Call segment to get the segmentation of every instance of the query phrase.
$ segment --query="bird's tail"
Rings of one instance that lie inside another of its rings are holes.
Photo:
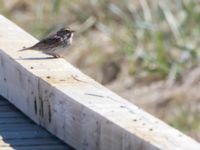
[[[29,50],[33,47],[29,47],[27,48],[25,47],[23,48],[17,51],[19,51],[19,52],[27,50]]]

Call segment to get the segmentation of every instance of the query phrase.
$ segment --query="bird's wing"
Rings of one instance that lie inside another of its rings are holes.
[[[58,36],[54,35],[55,36],[51,36],[45,39],[44,39],[37,43],[33,46],[32,45],[31,49],[44,50],[49,49],[60,46],[61,44],[62,46],[62,38]]]

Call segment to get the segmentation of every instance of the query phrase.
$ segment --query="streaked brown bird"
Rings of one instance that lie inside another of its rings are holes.
[[[66,50],[72,43],[74,32],[75,31],[68,29],[62,28],[54,34],[46,38],[45,38],[34,45],[30,47],[26,48],[24,48],[18,51],[33,50],[42,51],[43,53],[51,55],[56,58],[62,57],[62,55]]]

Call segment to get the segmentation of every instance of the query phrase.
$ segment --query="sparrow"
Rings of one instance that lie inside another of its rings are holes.
[[[34,45],[30,47],[24,48],[18,51],[33,50],[35,50],[40,51],[46,54],[51,55],[55,58],[63,57],[62,56],[63,52],[65,52],[66,48],[67,48],[72,44],[73,36],[75,31],[68,29],[62,28],[59,30],[54,34],[48,37],[43,39]]]

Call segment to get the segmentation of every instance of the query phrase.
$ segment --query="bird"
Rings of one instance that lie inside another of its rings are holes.
[[[19,51],[34,50],[40,51],[46,54],[53,56],[54,58],[58,58],[62,57],[62,55],[68,47],[72,44],[74,32],[76,31],[72,30],[68,29],[70,28],[62,28],[59,30],[54,34],[43,39],[34,45],[33,46],[21,49]]]

